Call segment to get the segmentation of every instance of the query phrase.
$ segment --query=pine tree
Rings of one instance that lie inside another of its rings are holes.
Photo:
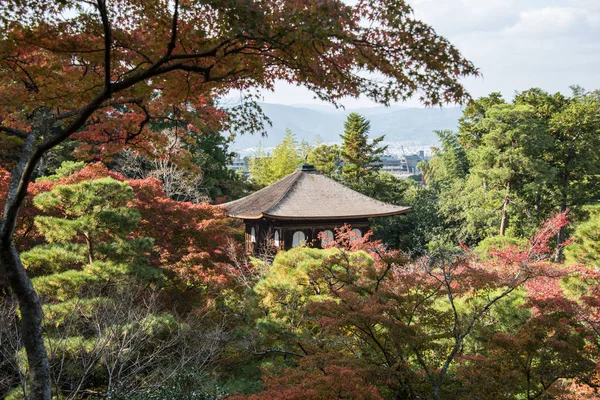
[[[332,145],[321,144],[317,144],[317,146],[310,151],[307,158],[308,163],[314,165],[319,172],[332,178],[339,178],[340,170],[342,163],[340,146],[336,144]]]
[[[62,272],[73,268],[79,270],[86,265],[90,265],[97,261],[132,262],[151,249],[152,239],[144,238],[133,239],[127,238],[140,220],[140,213],[127,205],[133,198],[131,185],[108,177],[69,185],[56,185],[50,191],[38,194],[34,199],[35,206],[47,214],[35,216],[35,226],[49,243],[37,246],[22,254],[23,261],[32,275],[43,275]]]
[[[380,157],[386,150],[388,146],[379,147],[379,143],[384,140],[384,136],[376,138],[369,142],[368,135],[370,128],[370,122],[364,117],[357,113],[351,113],[344,124],[344,134],[340,135],[343,141],[342,148],[342,155],[344,162],[342,169],[342,178],[347,185],[354,186],[359,186],[363,180],[374,174],[378,173],[382,166]]]

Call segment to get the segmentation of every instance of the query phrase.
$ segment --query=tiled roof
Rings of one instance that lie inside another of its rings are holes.
[[[256,219],[267,217],[276,219],[305,220],[318,220],[354,218],[367,218],[402,214],[410,210],[410,207],[398,206],[376,200],[352,190],[337,182],[317,172],[312,166],[304,165],[293,173],[270,185],[244,198],[223,204],[230,216],[245,219]]]

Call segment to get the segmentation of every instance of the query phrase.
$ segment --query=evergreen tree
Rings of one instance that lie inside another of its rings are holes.
[[[590,214],[588,219],[576,225],[572,238],[572,243],[564,248],[566,262],[572,264],[583,264],[598,270],[600,267],[600,205],[596,205],[586,207]]]
[[[361,184],[361,182],[379,172],[382,166],[380,157],[386,150],[388,146],[379,147],[380,142],[384,141],[384,136],[376,138],[369,142],[368,135],[370,128],[370,122],[364,117],[357,113],[351,113],[347,118],[344,124],[344,134],[340,135],[343,141],[341,150],[344,163],[342,170],[342,178],[348,185],[356,187]]]
[[[341,155],[341,150],[340,146],[336,144],[332,145],[318,144],[309,153],[307,159],[308,163],[314,165],[319,172],[331,178],[338,179],[340,174],[340,170],[343,162]]]
[[[302,153],[307,151],[305,143],[301,148],[298,144],[292,132],[288,129],[282,141],[274,149],[271,155],[266,155],[260,146],[255,155],[249,159],[249,171],[253,180],[260,186],[266,186],[294,172],[303,161]]]
[[[152,248],[152,240],[145,238],[131,239],[127,237],[139,222],[140,216],[136,210],[127,205],[133,198],[131,186],[127,183],[108,177],[69,185],[56,185],[50,191],[41,193],[34,198],[34,205],[47,214],[35,216],[35,226],[48,243],[33,248],[22,254],[23,261],[32,275],[44,275],[63,272],[70,269],[78,270],[97,261],[127,263],[139,261],[143,254]],[[67,172],[72,167],[77,167],[78,163],[69,163],[60,172]]]
[[[495,105],[506,104],[500,92],[493,92],[488,96],[482,97],[472,102],[465,108],[462,116],[459,120],[460,124],[457,136],[462,146],[467,149],[477,145],[486,131],[482,129],[481,122],[485,117],[488,110]]]

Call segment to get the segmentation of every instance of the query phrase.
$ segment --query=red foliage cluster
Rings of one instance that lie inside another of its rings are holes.
[[[329,360],[324,360],[320,357],[307,356],[299,360],[297,368],[288,368],[278,373],[269,373],[263,378],[267,389],[257,395],[229,397],[233,400],[276,400],[283,399],[287,400],[328,399],[383,400],[377,389],[370,381],[365,371],[349,366],[336,365]]]
[[[181,280],[193,284],[222,284],[227,280],[229,275],[227,266],[228,256],[225,251],[229,244],[233,231],[228,222],[223,209],[206,203],[198,204],[173,200],[165,196],[159,180],[151,178],[130,181],[135,197],[132,205],[139,211],[142,217],[135,234],[154,238],[159,255],[156,261],[163,266],[168,266],[168,271]]]
[[[178,284],[189,285],[220,285],[228,281],[230,274],[227,267],[228,257],[224,249],[231,247],[229,242],[233,233],[223,209],[207,204],[197,204],[172,200],[164,194],[159,180],[151,178],[140,180],[133,180],[129,182],[133,189],[134,198],[131,204],[141,215],[140,223],[132,234],[133,237],[149,237],[154,239],[155,249],[151,259],[152,263],[160,268]],[[35,195],[50,190],[57,184],[66,185],[109,176],[117,180],[126,181],[125,177],[118,173],[111,171],[101,163],[93,163],[55,182],[44,180],[31,184],[20,218],[19,229],[15,238],[21,249],[25,250],[44,241],[36,231],[32,220],[40,211],[33,206],[32,200]],[[8,173],[0,169],[0,188],[8,185]]]

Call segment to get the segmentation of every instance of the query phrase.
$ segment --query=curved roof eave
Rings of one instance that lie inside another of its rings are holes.
[[[391,212],[363,215],[355,215],[333,216],[286,216],[264,213],[253,215],[238,215],[228,214],[228,216],[241,219],[246,219],[257,220],[265,217],[277,220],[329,220],[352,219],[361,219],[382,217],[398,215],[404,214],[411,211],[412,207],[406,207],[405,209]]]
[[[329,220],[352,219],[362,219],[382,217],[390,216],[399,215],[409,212],[411,209],[411,207],[407,207],[406,209],[401,210],[382,213],[354,215],[332,216],[287,216],[275,215],[264,213],[263,212],[263,216],[274,219],[285,220]]]

